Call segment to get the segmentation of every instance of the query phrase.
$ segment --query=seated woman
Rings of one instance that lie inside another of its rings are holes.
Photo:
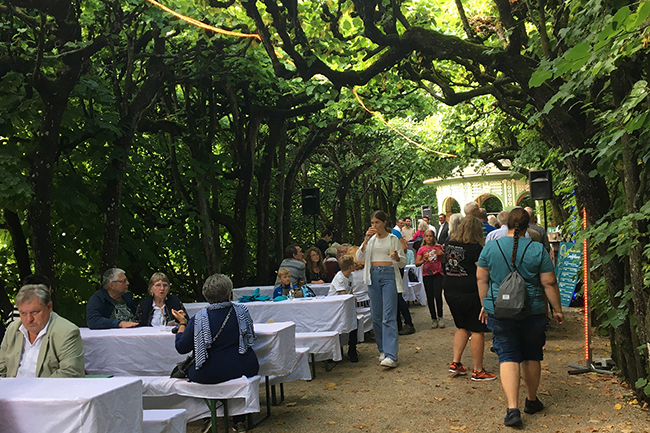
[[[183,311],[172,310],[172,313],[179,323],[179,329],[176,335],[175,346],[177,351],[182,354],[188,353],[194,350],[195,361],[188,370],[188,378],[194,382],[206,384],[216,384],[244,376],[251,377],[257,375],[259,368],[257,356],[251,348],[256,338],[251,317],[246,306],[230,302],[233,284],[227,276],[220,274],[215,274],[207,278],[202,290],[203,295],[210,304],[188,321]]]
[[[136,322],[141,326],[160,326],[175,325],[172,310],[180,310],[185,311],[185,307],[177,296],[169,294],[170,286],[170,282],[168,278],[164,273],[155,272],[149,280],[148,289],[150,296],[142,300],[136,310]]]
[[[325,267],[320,249],[316,247],[312,247],[305,252],[306,262],[306,271],[307,281],[311,284],[321,284],[325,282],[329,282],[331,280],[327,280],[327,272]]]

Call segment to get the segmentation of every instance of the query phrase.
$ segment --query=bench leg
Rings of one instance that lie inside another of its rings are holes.
[[[229,433],[229,415],[228,411],[227,400],[221,400],[222,404],[223,404],[224,416],[224,422],[225,432]],[[214,425],[215,427],[212,433],[217,433],[216,426],[216,421]],[[216,416],[216,412],[215,410],[215,414]]]
[[[271,409],[270,380],[269,376],[266,376],[265,380],[266,396],[267,417],[267,418],[271,416]]]
[[[212,433],[217,433],[217,420],[216,411],[217,407],[216,404],[216,400],[210,399],[204,399],[204,400],[210,411],[211,415],[211,429]],[[224,406],[224,415],[225,413],[225,404]]]
[[[329,360],[325,360],[324,363],[325,367],[325,371],[328,372],[332,370],[332,369],[336,367],[337,363],[337,362],[332,361],[330,364]]]
[[[278,404],[276,393],[276,389],[275,385],[271,385],[272,400],[272,404],[275,406],[279,405]]]
[[[311,366],[312,376],[312,380],[316,378],[316,372],[315,365],[316,367],[315,360],[315,354],[311,353],[313,354],[310,354],[311,360]]]

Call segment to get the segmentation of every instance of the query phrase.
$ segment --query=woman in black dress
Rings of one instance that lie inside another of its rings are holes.
[[[457,330],[454,337],[453,350],[453,361],[448,370],[457,375],[465,375],[467,370],[461,363],[461,358],[470,337],[471,341],[470,345],[474,366],[472,381],[487,381],[496,379],[496,375],[486,372],[483,366],[484,342],[484,333],[488,331],[487,327],[479,319],[482,306],[479,298],[476,273],[477,269],[477,262],[484,245],[482,223],[475,217],[467,215],[453,232],[450,240],[445,247],[445,276],[443,282],[443,287],[445,298],[454,319]]]

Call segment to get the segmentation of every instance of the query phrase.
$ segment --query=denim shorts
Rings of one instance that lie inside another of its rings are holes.
[[[499,363],[510,362],[520,363],[523,361],[539,361],[543,360],[543,349],[546,339],[546,330],[547,320],[545,314],[537,315],[531,315],[526,318],[519,320],[500,320],[490,313],[487,325],[493,334],[493,347],[499,358]]]

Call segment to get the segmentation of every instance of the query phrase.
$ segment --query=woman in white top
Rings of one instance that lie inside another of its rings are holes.
[[[400,242],[396,236],[386,229],[387,214],[380,210],[374,212],[371,218],[371,227],[367,230],[365,238],[356,255],[358,261],[365,260],[364,271],[364,281],[368,286],[372,319],[376,342],[380,353],[379,358],[382,366],[392,368],[397,367],[398,351],[397,306],[398,287],[403,286],[399,270],[400,264],[403,268],[406,262],[406,258]]]

